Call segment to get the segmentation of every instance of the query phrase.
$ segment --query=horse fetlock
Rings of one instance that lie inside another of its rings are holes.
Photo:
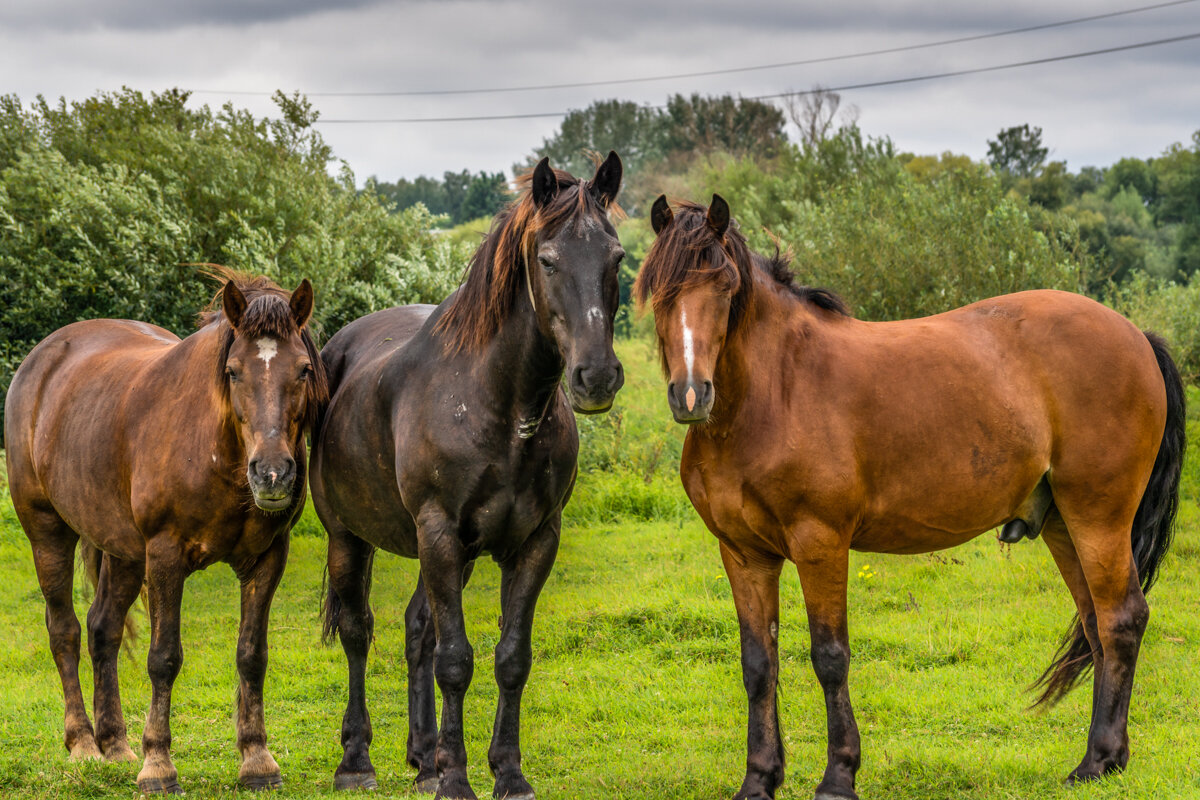
[[[138,757],[129,744],[123,731],[121,735],[107,738],[101,737],[100,744],[105,760],[111,762],[138,762]]]
[[[477,797],[470,785],[464,768],[450,771],[444,771],[440,778],[435,796],[439,800],[477,800]]]
[[[532,800],[535,796],[534,790],[518,767],[515,771],[507,771],[496,774],[492,796],[498,800],[505,798],[509,800]]]
[[[69,736],[66,745],[69,752],[69,758],[73,761],[98,760],[102,758],[102,753],[92,734],[89,732],[84,735],[78,735],[73,738]]]

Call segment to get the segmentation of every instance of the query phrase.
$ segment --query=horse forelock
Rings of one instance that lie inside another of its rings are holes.
[[[643,262],[634,286],[634,294],[640,304],[650,303],[656,316],[672,307],[684,291],[711,283],[731,293],[730,328],[735,326],[743,311],[752,287],[751,271],[752,267],[751,255],[743,236],[734,228],[727,229],[722,241],[707,223],[706,208],[697,204],[684,202],[679,205],[672,221],[656,238]]]
[[[621,214],[614,202],[606,208],[593,196],[588,183],[564,171],[555,170],[559,191],[545,206],[538,208],[530,192],[531,172],[519,177],[516,182],[521,194],[496,216],[489,231],[470,260],[458,289],[434,330],[445,336],[447,348],[452,352],[480,350],[490,341],[510,314],[520,292],[527,265],[536,255],[536,244],[540,234],[556,235],[564,226],[603,223],[608,213]]]

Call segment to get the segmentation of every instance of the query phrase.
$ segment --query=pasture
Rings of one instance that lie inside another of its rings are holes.
[[[925,556],[852,555],[849,606],[852,657],[850,687],[864,742],[857,789],[864,800],[995,798],[1200,798],[1200,581],[1200,461],[1194,448],[1185,467],[1177,538],[1149,599],[1153,615],[1142,649],[1130,716],[1131,760],[1128,773],[1070,790],[1060,783],[1084,752],[1091,682],[1047,712],[1029,712],[1026,688],[1048,663],[1073,611],[1070,598],[1042,542],[1002,546],[990,534],[956,550]],[[744,774],[746,712],[733,605],[714,541],[692,511],[673,474],[683,430],[670,421],[654,352],[644,337],[617,343],[628,377],[613,417],[584,420],[583,469],[566,516],[558,561],[542,595],[534,631],[534,667],[525,695],[522,729],[525,772],[541,798],[729,798]],[[71,764],[62,746],[62,696],[48,646],[32,559],[5,489],[0,500],[0,609],[5,637],[0,672],[0,794],[12,797],[133,797],[136,765]],[[290,560],[273,608],[266,694],[267,730],[290,797],[331,796],[347,677],[341,648],[320,645],[318,616],[325,542],[311,508],[293,534]],[[184,789],[195,798],[235,795],[238,764],[233,725],[238,591],[232,572],[219,565],[188,580],[183,607],[184,664],[173,693],[173,753]],[[385,555],[377,559],[372,601],[377,622],[367,685],[381,797],[409,796],[413,772],[404,762],[407,720],[402,616],[416,579],[416,563]],[[808,636],[799,582],[788,567],[781,590],[781,716],[789,763],[780,798],[809,798],[825,763],[825,716],[821,693],[808,660]],[[465,592],[467,627],[475,652],[475,671],[465,710],[470,776],[477,792],[491,792],[485,756],[496,702],[491,651],[497,640],[499,571],[482,560]],[[123,704],[136,751],[150,695],[144,635],[121,660]],[[1200,442],[1200,393],[1191,392],[1190,438]],[[77,578],[77,612],[84,617],[89,593]],[[80,673],[90,699],[91,669],[84,657]]]

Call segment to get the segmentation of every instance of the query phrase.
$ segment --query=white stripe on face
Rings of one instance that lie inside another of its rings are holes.
[[[277,354],[278,348],[277,342],[270,338],[264,337],[257,340],[256,343],[258,350],[258,357],[263,360],[268,372],[270,360]]]
[[[686,309],[681,305],[681,322],[683,334],[683,339],[684,357],[687,370],[688,383],[691,384],[693,379],[694,363],[694,352],[693,335],[691,330],[687,323]]]

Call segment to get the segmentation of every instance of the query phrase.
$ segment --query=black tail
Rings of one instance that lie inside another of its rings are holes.
[[[1167,417],[1163,436],[1150,479],[1135,516],[1132,528],[1132,550],[1143,592],[1148,592],[1156,580],[1159,568],[1169,548],[1173,537],[1181,470],[1186,444],[1186,397],[1182,381],[1164,340],[1152,333],[1146,333],[1164,380],[1167,397]],[[1054,704],[1074,688],[1092,667],[1092,651],[1077,615],[1063,639],[1052,663],[1033,686],[1044,688],[1035,705]]]
[[[104,553],[85,539],[79,538],[79,560],[92,591],[93,597],[97,589]],[[123,647],[128,655],[133,655],[133,646],[137,638],[137,628],[131,612],[126,617],[124,623],[125,634],[123,638]],[[145,602],[145,591],[143,586],[143,602]]]
[[[324,595],[321,606],[322,622],[322,643],[327,646],[331,644],[338,633],[338,622],[342,604],[340,599],[329,581],[328,566],[326,566],[323,574],[322,591]]]

